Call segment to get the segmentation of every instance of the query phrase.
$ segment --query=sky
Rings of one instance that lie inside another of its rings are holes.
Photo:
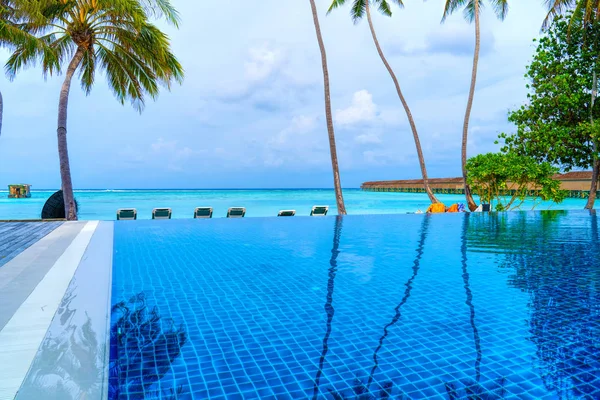
[[[87,97],[76,82],[72,85],[68,113],[68,141],[74,189],[113,188],[331,188],[333,184],[324,109],[322,69],[309,0],[262,0],[256,3],[237,0],[206,1],[172,0],[182,17],[180,29],[158,22],[171,38],[173,50],[185,69],[184,83],[162,91],[156,101],[149,100],[141,115],[128,104],[121,105],[109,89],[103,75],[99,75],[94,89]],[[363,181],[419,178],[420,172],[413,137],[393,84],[375,49],[366,20],[353,25],[348,5],[326,15],[330,0],[316,0],[327,54],[332,92],[331,97],[342,187],[359,187]],[[463,19],[461,11],[440,24],[444,1],[440,0],[406,2],[404,10],[394,6],[391,19],[373,11],[373,20],[382,48],[395,72],[416,122],[430,178],[460,176],[460,145],[465,107],[470,83],[474,42],[474,26]],[[507,18],[499,22],[489,5],[482,10],[481,27],[482,36],[478,80],[471,120],[468,147],[469,156],[498,149],[494,142],[499,133],[514,130],[507,121],[508,112],[526,101],[525,70],[535,49],[532,39],[539,36],[545,10],[540,0],[511,2]],[[35,188],[60,188],[56,133],[59,90],[64,76],[43,77],[39,68],[32,67],[20,73],[13,82],[0,73],[0,87],[4,101],[4,118],[0,146],[0,189],[11,183],[30,183]],[[2,65],[10,54],[0,51]]]

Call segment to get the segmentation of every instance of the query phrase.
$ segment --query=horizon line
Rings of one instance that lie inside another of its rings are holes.
[[[172,190],[238,190],[334,190],[334,188],[314,188],[307,187],[303,188],[95,188],[77,189],[73,189],[74,191],[97,190],[109,191],[114,190],[136,190],[140,191],[145,190],[161,190],[165,191]],[[40,188],[36,189],[32,189],[32,191],[57,191],[60,189],[54,188]],[[346,187],[341,190],[346,190],[361,189],[360,187]],[[0,192],[8,192],[8,190],[0,190]]]

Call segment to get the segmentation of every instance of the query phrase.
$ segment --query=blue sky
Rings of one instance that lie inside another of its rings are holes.
[[[324,114],[321,63],[308,0],[287,1],[283,8],[280,0],[200,2],[196,0],[172,0],[183,16],[180,30],[165,26],[172,40],[173,49],[187,72],[184,84],[162,93],[156,102],[149,102],[141,116],[129,105],[122,106],[111,93],[102,75],[88,97],[75,83],[72,88],[69,106],[68,137],[74,188],[255,188],[332,187],[331,168]],[[413,139],[394,87],[374,48],[366,21],[352,25],[348,6],[326,16],[329,1],[317,0],[330,69],[333,111],[343,187],[357,187],[365,180],[416,178],[420,176]],[[382,46],[395,71],[416,121],[431,177],[459,176],[460,172],[460,144],[463,118],[471,72],[474,27],[463,20],[461,13],[440,24],[443,1],[409,2],[403,11],[395,7],[392,19],[374,13],[374,23]],[[537,37],[545,12],[540,2],[512,2],[505,22],[497,21],[489,7],[482,14],[482,51],[468,147],[470,155],[494,150],[497,133],[512,129],[506,121],[508,111],[525,101],[525,67],[534,53],[532,38]],[[4,121],[0,145],[0,188],[12,182],[31,183],[36,188],[56,188],[60,186],[56,140],[57,105],[62,75],[44,79],[38,68],[29,68],[11,82],[1,75],[0,86],[4,99]],[[0,58],[3,64],[9,54],[1,51]]]

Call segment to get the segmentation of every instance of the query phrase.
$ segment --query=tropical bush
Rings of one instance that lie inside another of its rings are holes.
[[[479,197],[483,203],[495,204],[496,211],[518,210],[528,196],[532,196],[535,200],[551,201],[559,203],[566,197],[566,191],[560,189],[560,182],[552,177],[560,170],[547,162],[539,162],[534,158],[510,152],[505,153],[493,153],[481,154],[471,158],[467,161],[468,183]]]

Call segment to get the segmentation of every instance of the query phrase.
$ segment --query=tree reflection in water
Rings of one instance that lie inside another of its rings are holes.
[[[116,321],[111,327],[109,389],[109,398],[118,398],[122,394],[128,394],[128,399],[176,399],[185,391],[182,386],[175,387],[159,390],[153,386],[170,371],[172,364],[180,354],[182,346],[187,342],[187,333],[183,326],[175,327],[173,320],[161,318],[156,307],[149,309],[146,304],[145,296],[143,292],[133,297],[127,302],[121,302],[113,306],[111,320]]]
[[[387,399],[391,398],[394,390],[394,383],[390,381],[386,381],[372,389],[374,375],[378,367],[378,354],[382,347],[389,333],[389,329],[401,319],[401,308],[408,300],[420,267],[420,261],[422,257],[430,219],[430,215],[424,215],[421,227],[419,241],[417,245],[416,255],[413,264],[411,276],[404,285],[405,287],[404,294],[400,301],[394,309],[394,315],[389,323],[384,326],[383,333],[378,342],[378,346],[375,350],[373,356],[373,365],[366,383],[363,383],[360,379],[356,378],[351,386],[351,394],[346,393],[328,388],[329,394],[336,400],[356,399],[356,400],[379,399]],[[331,298],[333,290],[333,281],[327,286],[331,288],[331,295],[328,291],[328,299]],[[331,321],[328,320],[328,326],[327,333],[331,330]],[[405,397],[401,394],[400,397],[394,397],[400,399]],[[336,243],[334,239],[334,249]]]
[[[319,361],[319,366],[316,374],[313,392],[313,399],[316,399],[319,393],[320,378],[321,378],[326,355],[328,351],[328,342],[332,327],[332,322],[335,311],[332,304],[333,302],[333,297],[335,278],[337,270],[337,258],[339,254],[339,247],[342,227],[343,217],[338,215],[335,220],[333,244],[331,254],[330,262],[329,262],[327,290],[326,302],[324,308],[327,316],[326,329],[325,335],[323,339],[323,343],[321,355]]]
[[[30,370],[31,384],[24,384],[19,391],[19,398],[36,399],[58,399],[63,400],[93,398],[99,395],[102,386],[103,344],[99,343],[98,338],[89,316],[79,311],[79,318],[74,318],[78,310],[71,307],[76,297],[74,293],[74,287],[70,287],[57,310],[56,317],[60,327],[58,335],[54,336],[50,332],[44,340]]]
[[[492,387],[484,387],[481,383],[481,365],[482,357],[481,340],[476,322],[476,316],[468,269],[468,253],[467,239],[470,217],[470,213],[464,213],[461,234],[461,264],[463,284],[465,291],[465,302],[469,311],[469,320],[473,336],[473,341],[475,353],[474,370],[475,380],[466,380],[458,382],[445,382],[444,387],[449,400],[454,400],[465,399],[469,400],[498,399],[503,399],[506,394],[505,385],[506,379],[502,377],[497,378]]]
[[[530,232],[520,251],[507,255],[503,267],[514,271],[509,280],[509,284],[529,294],[529,325],[530,339],[537,347],[537,365],[546,389],[563,398],[600,398],[600,242],[598,236],[598,224],[596,212],[592,210],[586,226],[562,228],[560,222],[568,213],[544,213],[543,218],[544,232]]]

